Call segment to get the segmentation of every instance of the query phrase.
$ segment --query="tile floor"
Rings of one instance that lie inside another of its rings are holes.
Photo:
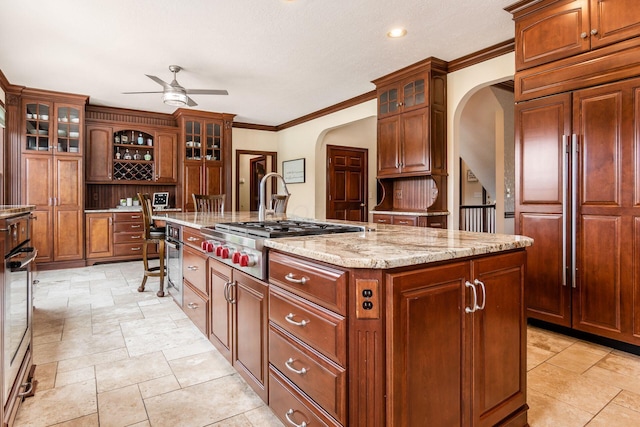
[[[23,402],[14,426],[88,427],[93,426],[211,426],[260,427],[283,426],[170,298],[156,298],[157,281],[150,281],[147,292],[138,293],[136,289],[141,279],[141,262],[130,262],[36,273],[34,325],[34,358],[38,383],[36,395]],[[640,426],[640,357],[536,328],[530,327],[528,333],[528,386],[529,422],[532,427],[553,426]]]

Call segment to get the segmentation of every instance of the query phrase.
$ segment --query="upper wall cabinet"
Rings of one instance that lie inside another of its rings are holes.
[[[182,208],[186,211],[194,211],[192,194],[227,194],[227,200],[230,201],[231,189],[231,128],[234,115],[230,114],[213,113],[183,109],[178,109],[174,114],[181,132],[179,147],[183,157],[182,168]]]
[[[91,183],[138,183],[143,181],[147,183],[174,184],[178,182],[178,131],[171,116],[103,107],[89,106],[86,130],[87,137],[86,158],[86,182]]]
[[[585,52],[640,35],[640,3],[636,0],[532,0],[527,2],[520,2],[506,9],[514,14],[516,39],[516,69],[521,70]]]
[[[446,62],[433,58],[423,61],[373,81],[377,88],[378,108],[378,177],[387,177],[438,174],[446,174]]]
[[[26,136],[22,149],[22,153],[34,153],[69,154],[78,156],[82,154],[82,143],[84,108],[84,104],[70,104],[28,99],[23,100],[25,131]]]

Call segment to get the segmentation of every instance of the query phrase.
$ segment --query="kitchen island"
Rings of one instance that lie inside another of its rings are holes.
[[[208,263],[207,274],[196,280],[190,271],[190,281],[198,281],[207,310],[207,328],[203,330],[214,344],[225,341],[215,320],[230,316],[237,324],[230,344],[218,348],[229,349],[231,362],[285,423],[341,426],[480,425],[526,426],[526,328],[523,299],[523,281],[526,259],[525,248],[534,242],[526,237],[476,233],[381,224],[363,224],[363,231],[344,234],[263,239],[268,250],[268,283],[263,283],[223,264],[202,250],[201,256]],[[168,213],[153,217],[196,231],[222,222],[255,221],[258,215],[251,213],[206,214]],[[238,314],[244,305],[252,313],[253,333],[247,334],[247,319]],[[258,358],[243,361],[242,352],[251,348]],[[216,294],[224,294],[223,304],[216,303]],[[240,342],[250,336],[251,343]],[[292,219],[281,216],[268,219]]]

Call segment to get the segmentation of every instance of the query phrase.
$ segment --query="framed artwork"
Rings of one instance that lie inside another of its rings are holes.
[[[305,183],[305,158],[292,160],[283,161],[283,176],[285,183],[289,184],[294,183]]]
[[[477,182],[478,180],[476,176],[475,175],[472,170],[467,170],[467,181],[470,182]]]

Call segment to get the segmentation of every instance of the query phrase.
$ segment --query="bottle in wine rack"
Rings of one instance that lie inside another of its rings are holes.
[[[139,145],[143,145],[144,143],[144,139],[142,135],[142,133],[139,133],[137,140],[137,144]]]

